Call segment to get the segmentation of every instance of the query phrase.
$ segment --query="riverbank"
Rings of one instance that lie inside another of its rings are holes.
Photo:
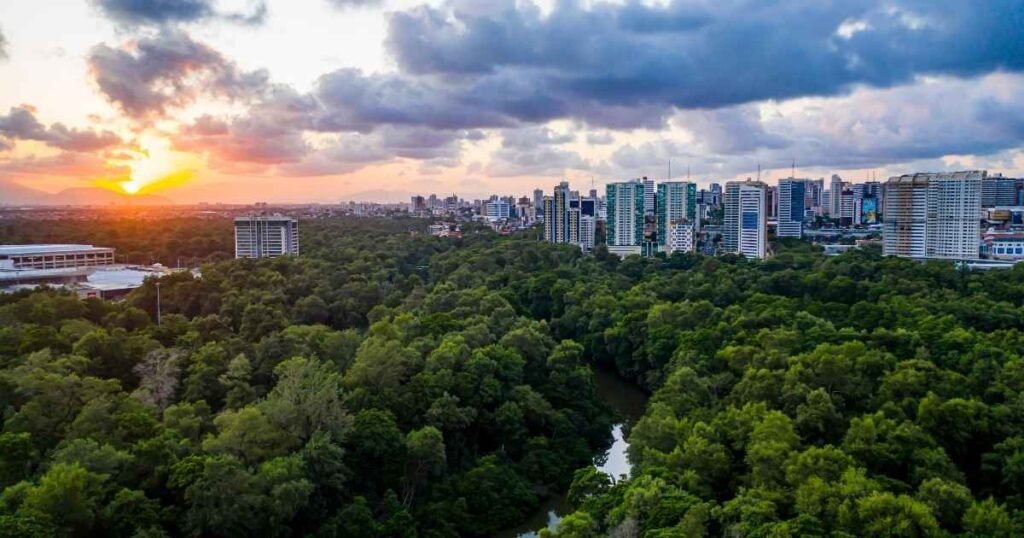
[[[594,463],[597,468],[617,480],[624,476],[628,477],[631,469],[627,456],[628,442],[624,434],[644,413],[650,396],[633,384],[609,370],[593,368],[597,393],[615,412],[617,419],[612,428],[613,443],[604,454],[595,454]],[[571,512],[564,491],[560,495],[549,498],[525,521],[519,525],[496,534],[493,538],[536,538],[538,529],[546,528],[554,528],[564,515]]]

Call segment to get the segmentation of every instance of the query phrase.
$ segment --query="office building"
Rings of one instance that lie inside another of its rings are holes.
[[[501,200],[492,200],[485,203],[484,207],[485,217],[489,222],[497,222],[511,218],[511,206],[507,201]]]
[[[966,260],[979,259],[981,195],[984,170],[948,173],[922,173],[890,178],[885,187],[883,254],[887,255],[916,258]]]
[[[1024,233],[1017,231],[991,231],[984,234],[982,239],[985,252],[989,258],[1000,260],[1024,260]]]
[[[67,244],[35,244],[33,245],[0,245],[0,269],[7,270],[33,270],[78,268],[111,265],[115,264],[115,252],[114,248],[96,247],[89,245]]]
[[[664,245],[664,250],[669,256],[676,252],[689,253],[694,252],[696,244],[694,223],[686,219],[678,219],[668,223]]]
[[[805,205],[807,201],[806,192],[808,181],[792,179],[784,179],[779,182],[778,191],[778,202],[777,233],[778,237],[802,237],[804,220],[806,216]]]
[[[607,221],[606,225],[607,243],[611,252],[616,247],[636,247],[637,254],[644,238],[645,206],[645,185],[638,180],[608,183],[606,191],[606,203]]]
[[[764,258],[767,252],[766,229],[766,186],[763,182],[749,180],[741,182],[737,181],[725,183],[725,212],[723,226],[722,251],[741,254],[751,258]]]
[[[260,258],[299,254],[299,244],[298,221],[290,217],[278,215],[272,216],[248,216],[236,218],[234,222],[235,234],[235,258]]]
[[[1018,191],[1019,186],[1018,184],[1019,180],[1012,178],[1006,178],[999,175],[998,176],[986,177],[982,182],[982,207],[987,208],[1005,206],[1013,206],[1019,204]]]
[[[841,226],[852,226],[854,223],[855,209],[854,198],[854,193],[849,184],[846,184],[841,191],[840,204],[840,211],[838,215]]]
[[[681,219],[692,222],[696,220],[697,191],[695,182],[662,182],[657,185],[656,207],[657,217],[657,243],[663,247],[667,244],[665,239],[668,231],[668,224]]]

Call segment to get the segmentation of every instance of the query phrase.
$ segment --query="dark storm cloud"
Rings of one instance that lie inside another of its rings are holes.
[[[660,108],[715,108],[754,101],[846,93],[857,84],[886,87],[912,82],[918,74],[972,76],[996,70],[1024,70],[1024,41],[1019,36],[1024,0],[927,2],[923,0],[818,2],[792,2],[752,0],[700,3],[678,0],[661,8],[630,2],[623,5],[601,4],[587,8],[574,1],[557,2],[553,12],[544,15],[532,5],[503,0],[494,8],[481,12],[462,8],[458,2],[447,8],[422,7],[391,15],[387,44],[406,74],[443,78],[458,87],[435,92],[447,100],[477,99],[486,109],[523,122],[571,116],[597,124],[615,124],[606,115],[609,108],[645,109],[656,114],[638,123],[649,126],[665,119],[655,113]],[[619,115],[621,128],[638,122],[635,117]],[[404,102],[408,113],[427,108]]]
[[[87,152],[105,149],[122,144],[120,137],[108,131],[99,132],[89,129],[81,129],[69,128],[60,123],[56,123],[48,128],[39,122],[31,107],[12,107],[7,115],[0,115],[0,136],[9,140],[30,140],[39,141],[60,149],[77,152]]]
[[[90,0],[106,16],[122,26],[160,26],[170,24],[196,22],[207,19],[219,18],[247,24],[261,23],[267,14],[266,4],[262,1],[255,2],[249,11],[242,13],[222,13],[215,10],[210,0]]]
[[[265,71],[243,72],[214,49],[193,40],[183,32],[166,29],[153,36],[141,38],[125,47],[117,48],[102,44],[93,47],[88,57],[89,66],[101,92],[128,115],[137,120],[163,115],[168,108],[189,104],[202,94],[231,99],[250,98],[267,88],[268,75]]]

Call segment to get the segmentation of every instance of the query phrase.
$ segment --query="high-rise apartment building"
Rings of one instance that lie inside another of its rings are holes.
[[[664,245],[664,251],[669,255],[678,252],[682,252],[687,253],[695,251],[696,242],[695,237],[695,230],[693,222],[685,219],[678,219],[668,223]]]
[[[557,243],[565,243],[570,242],[569,227],[569,216],[570,190],[567,182],[562,182],[554,187],[553,196],[544,196],[542,200],[544,219],[544,237],[546,241]]]
[[[752,258],[764,258],[767,252],[766,223],[766,186],[763,182],[747,180],[742,182],[736,181],[726,183],[725,194],[725,213],[723,225],[723,235],[722,248],[724,252],[733,252]]]
[[[607,242],[610,247],[623,246],[640,246],[644,238],[645,204],[645,185],[638,180],[608,183],[606,191],[606,203],[607,221],[606,226]]]
[[[778,202],[777,233],[778,237],[802,237],[804,220],[806,216],[805,205],[807,201],[806,192],[808,181],[793,179],[784,179],[779,182],[778,191]]]
[[[656,204],[655,181],[644,176],[643,181],[644,203],[644,214],[647,216],[654,216]]]
[[[844,182],[840,176],[834,174],[831,176],[830,191],[830,201],[829,214],[831,218],[836,219],[840,218],[841,212],[841,194],[843,190]]]
[[[685,219],[692,223],[696,218],[697,193],[696,184],[691,182],[662,182],[657,185],[656,207],[657,217],[657,243],[662,246],[666,245],[666,238],[668,230],[668,224],[681,219]]]
[[[249,216],[239,217],[234,220],[235,242],[235,258],[262,258],[289,255],[299,255],[299,249],[298,221],[290,217],[278,215],[271,216]]]
[[[883,253],[887,255],[916,258],[970,260],[979,259],[981,194],[983,178],[988,174],[984,171],[965,171],[950,173],[924,173],[890,178],[885,187]]]

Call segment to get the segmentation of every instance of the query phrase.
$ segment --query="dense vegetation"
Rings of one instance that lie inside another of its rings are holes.
[[[0,296],[0,490],[0,536],[279,536],[313,534],[324,536],[485,536],[521,520],[546,492],[568,488],[574,470],[588,463],[594,450],[607,443],[610,415],[595,395],[592,374],[577,343],[554,341],[546,323],[523,317],[497,292],[450,283],[424,284],[430,257],[460,244],[401,232],[390,221],[315,222],[304,228],[304,258],[208,264],[199,279],[186,272],[161,279],[162,324],[154,325],[155,285],[152,281],[119,305],[48,291]],[[551,269],[572,259],[555,257],[537,269]]]
[[[778,256],[763,262],[695,256],[620,261],[603,251],[585,258],[572,248],[482,233],[451,241],[408,234],[408,222],[341,220],[304,224],[303,258],[208,264],[200,280],[184,273],[162,279],[163,324],[154,326],[155,290],[152,281],[120,305],[81,300],[53,291],[0,297],[0,488],[0,535],[162,535],[485,536],[522,518],[544,493],[567,487],[574,512],[563,520],[555,536],[1018,536],[1024,534],[1024,269],[970,274],[947,264],[888,259],[869,249],[827,259],[804,242],[781,242]],[[630,432],[633,478],[615,481],[587,465],[591,453],[607,441],[609,414],[596,399],[588,363],[617,371],[655,394],[646,414]]]

